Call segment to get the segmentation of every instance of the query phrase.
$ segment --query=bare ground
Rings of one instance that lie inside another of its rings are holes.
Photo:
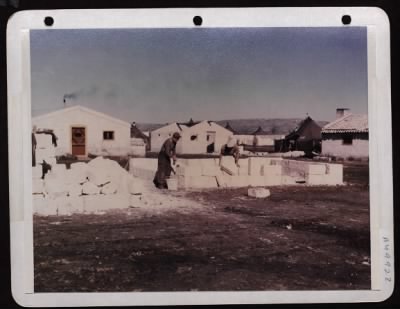
[[[246,197],[246,189],[214,190],[185,193],[183,198],[199,202],[202,207],[165,208],[112,210],[102,215],[74,215],[70,216],[34,217],[35,292],[124,291],[255,290],[293,290],[370,289],[369,201],[368,178],[368,166],[364,163],[346,164],[345,179],[350,184],[339,187],[310,187],[300,186],[271,188],[271,196],[265,200]]]

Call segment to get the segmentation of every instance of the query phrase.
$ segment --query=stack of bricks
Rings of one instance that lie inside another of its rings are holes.
[[[64,215],[81,212],[94,212],[114,208],[124,208],[129,207],[131,195],[141,194],[143,190],[139,182],[135,182],[133,177],[115,161],[99,157],[87,163],[78,162],[71,165],[71,169],[66,169],[64,164],[55,164],[50,172],[45,175],[44,179],[41,179],[41,174],[34,172],[32,176],[33,211],[38,214],[43,215]]]

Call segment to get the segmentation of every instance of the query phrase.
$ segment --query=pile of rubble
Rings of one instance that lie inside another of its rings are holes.
[[[122,208],[141,208],[151,211],[162,211],[166,209],[180,207],[198,207],[198,203],[185,199],[180,196],[174,196],[169,193],[156,189],[151,181],[132,176],[115,161],[98,157],[87,163],[80,162],[72,164],[70,169],[66,169],[65,165],[61,164],[52,165],[52,170],[41,179],[41,166],[33,167],[33,212],[40,215],[70,215],[74,213],[102,213],[106,210]]]
[[[87,163],[80,162],[72,164],[70,169],[66,169],[65,164],[53,164],[50,172],[48,172],[42,180],[42,170],[41,166],[33,167],[32,190],[34,201],[34,212],[42,214],[67,214],[75,212],[88,212],[113,208],[130,207],[130,199],[132,195],[141,195],[146,192],[145,188],[140,180],[135,181],[133,176],[131,175],[116,162],[111,160],[98,157]]]

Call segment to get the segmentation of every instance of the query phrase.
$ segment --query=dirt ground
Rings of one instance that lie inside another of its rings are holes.
[[[271,197],[263,199],[255,199],[246,196],[247,189],[211,190],[201,192],[171,193],[200,203],[201,207],[185,207],[174,209],[153,209],[134,208],[110,211],[100,215],[74,215],[70,216],[34,217],[35,292],[136,291],[275,290],[299,290],[370,289],[369,201],[368,164],[354,162],[345,165],[345,180],[349,184],[338,187],[311,187],[301,186],[271,187]]]

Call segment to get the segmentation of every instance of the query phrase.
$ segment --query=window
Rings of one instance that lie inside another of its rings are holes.
[[[198,136],[199,135],[192,135],[190,138],[191,141],[193,141],[197,140]]]
[[[106,140],[114,140],[114,131],[103,131],[103,139]]]
[[[351,136],[343,136],[342,143],[344,145],[352,145],[353,143],[353,137]]]
[[[207,141],[211,140],[210,139],[210,135],[207,135]]]

